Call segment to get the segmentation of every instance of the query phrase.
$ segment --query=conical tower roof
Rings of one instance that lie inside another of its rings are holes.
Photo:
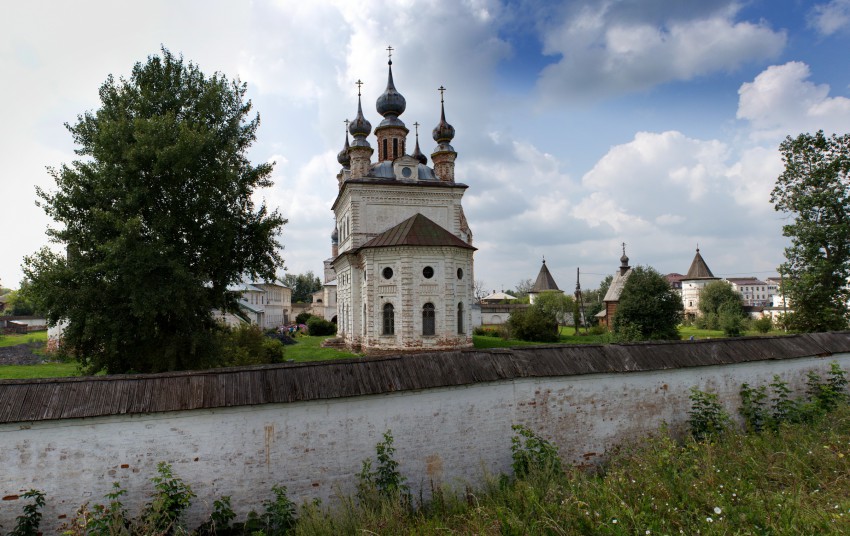
[[[533,293],[538,293],[551,290],[560,290],[547,267],[544,259],[543,263],[535,283],[531,291]]]
[[[684,279],[690,280],[691,279],[717,279],[713,274],[707,265],[700,253],[699,247],[698,249],[697,247],[695,256]]]

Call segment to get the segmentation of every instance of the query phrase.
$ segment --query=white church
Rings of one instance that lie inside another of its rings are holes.
[[[427,350],[442,350],[472,347],[473,257],[472,235],[463,211],[462,200],[467,185],[455,182],[454,167],[457,154],[451,144],[456,131],[446,120],[442,86],[440,120],[432,133],[437,145],[431,154],[431,167],[426,156],[420,152],[417,127],[415,147],[411,155],[406,152],[408,129],[400,118],[406,107],[406,99],[395,89],[390,58],[387,87],[376,103],[377,112],[384,118],[374,130],[378,161],[372,161],[374,151],[368,139],[373,128],[362,112],[360,85],[358,81],[358,108],[356,118],[349,123],[344,147],[337,157],[342,168],[337,176],[339,191],[332,207],[335,217],[335,228],[332,235],[332,256],[326,264],[336,278],[338,335],[346,347],[367,353]]]

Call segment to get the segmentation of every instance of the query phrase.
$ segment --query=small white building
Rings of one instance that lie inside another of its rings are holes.
[[[235,326],[241,323],[249,323],[259,326],[264,329],[275,329],[290,322],[292,308],[291,303],[291,289],[281,283],[257,282],[244,282],[228,290],[241,294],[238,300],[239,314],[218,311],[217,315],[219,319],[228,325]]]

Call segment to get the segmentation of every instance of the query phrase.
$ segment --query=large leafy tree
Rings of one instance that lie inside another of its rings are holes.
[[[282,264],[277,237],[286,222],[279,213],[251,201],[255,188],[271,186],[272,164],[251,165],[245,154],[255,139],[260,117],[249,117],[251,102],[245,99],[246,85],[218,73],[207,77],[198,67],[165,50],[135,65],[129,79],[108,77],[100,89],[101,108],[79,115],[76,124],[65,124],[78,147],[79,160],[49,171],[56,182],[56,191],[37,190],[41,206],[59,225],[48,230],[49,237],[66,248],[67,256],[44,249],[25,260],[24,270],[31,283],[31,294],[52,324],[63,323],[65,343],[89,371],[142,372],[195,368],[217,364],[215,309],[235,309],[236,297],[226,290],[245,275],[271,279]]]
[[[679,338],[677,327],[682,318],[683,306],[681,299],[661,274],[651,267],[639,266],[633,269],[623,288],[613,320],[613,331],[620,340],[674,340]]]
[[[848,310],[850,267],[850,141],[850,134],[825,136],[822,130],[814,134],[801,134],[795,138],[788,137],[779,145],[785,166],[771,194],[771,201],[777,211],[788,213],[792,218],[791,222],[783,227],[783,234],[791,239],[791,245],[785,249],[786,261],[780,268],[784,276],[783,292],[788,296],[794,310],[793,328],[804,331],[844,330],[848,324]]]
[[[733,290],[732,285],[724,281],[713,281],[700,290],[699,307],[701,315],[697,320],[697,327],[712,329],[721,329],[729,336],[736,336],[741,334],[744,316],[743,301],[741,295]]]
[[[302,274],[290,274],[288,273],[284,276],[283,283],[292,290],[292,303],[308,303],[312,301],[312,294],[317,291],[322,289],[323,286],[319,278],[310,270]]]

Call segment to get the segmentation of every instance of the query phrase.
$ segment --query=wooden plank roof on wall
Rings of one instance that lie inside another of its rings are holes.
[[[568,376],[602,373],[623,373],[830,355],[850,352],[850,331],[789,336],[625,344],[529,346],[506,349],[471,350],[356,359],[144,375],[122,375],[93,377],[0,381],[0,423],[6,423],[187,410],[339,398],[524,378]]]

